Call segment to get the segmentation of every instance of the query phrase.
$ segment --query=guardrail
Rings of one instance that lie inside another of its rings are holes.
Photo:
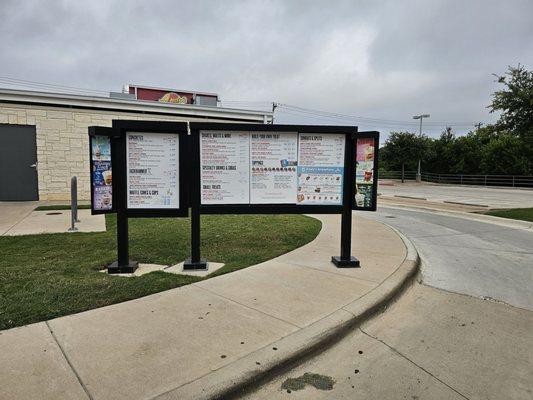
[[[421,181],[445,184],[473,185],[488,186],[523,187],[533,187],[533,176],[515,175],[497,175],[463,174],[441,174],[426,172],[421,172]],[[380,171],[379,176],[380,179],[401,179],[402,174],[401,171]],[[405,171],[404,175],[406,180],[416,180],[416,171]]]

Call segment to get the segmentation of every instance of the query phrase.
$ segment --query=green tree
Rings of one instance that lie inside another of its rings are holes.
[[[415,169],[418,158],[422,160],[423,169],[436,173],[471,174],[518,174],[529,175],[533,174],[533,71],[529,71],[519,64],[516,68],[511,66],[503,76],[497,76],[497,82],[503,84],[504,88],[493,93],[493,99],[489,107],[491,112],[501,112],[497,124],[484,126],[470,132],[466,136],[456,137],[450,127],[446,128],[437,140],[407,132],[392,132],[381,151],[382,165],[387,169]]]
[[[447,127],[441,134],[440,139],[429,139],[426,147],[428,151],[423,157],[425,160],[424,169],[436,173],[448,173],[451,165],[454,161],[455,155],[453,150],[453,146],[456,140],[455,136],[450,127]]]
[[[491,112],[501,111],[501,115],[497,124],[498,128],[519,136],[524,139],[529,146],[533,140],[533,71],[529,71],[519,64],[517,67],[509,67],[508,71],[502,76],[496,75],[498,82],[504,84],[505,88],[494,93],[492,102],[489,106]]]
[[[415,169],[418,161],[419,157],[423,157],[427,144],[427,138],[424,136],[419,136],[413,133],[407,132],[391,132],[382,149],[380,149],[380,157],[386,169],[391,170],[402,169],[402,182],[404,182],[405,174],[405,168]]]
[[[530,161],[524,144],[520,137],[506,132],[497,135],[493,138],[484,146],[480,148],[480,172],[484,174],[503,174],[524,175],[530,173],[529,167]]]

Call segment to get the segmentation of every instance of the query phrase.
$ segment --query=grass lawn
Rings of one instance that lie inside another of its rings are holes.
[[[533,208],[516,208],[518,209],[513,209],[497,211],[490,211],[485,214],[506,218],[521,220],[533,222]]]
[[[116,219],[114,215],[106,215],[107,232],[95,233],[66,233],[0,237],[0,330],[61,316],[128,300],[195,282],[203,278],[159,272],[153,272],[140,277],[126,278],[109,275],[97,272],[106,265],[116,260]],[[224,262],[226,266],[207,277],[227,273],[265,261],[303,245],[315,238],[321,228],[321,223],[313,218],[297,215],[202,215],[202,257],[215,262]],[[171,265],[182,261],[190,255],[190,220],[186,218],[151,218],[147,219],[130,219],[130,258],[141,262]]]

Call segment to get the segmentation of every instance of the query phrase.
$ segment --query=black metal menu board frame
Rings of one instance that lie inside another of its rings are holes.
[[[89,127],[91,180],[91,214],[117,213],[117,261],[108,266],[108,273],[133,273],[138,266],[138,262],[129,260],[128,218],[135,217],[188,217],[189,200],[188,191],[189,147],[187,122],[149,121],[120,120],[113,120],[112,128],[106,127]],[[93,142],[100,137],[108,137],[110,141],[111,164],[113,173],[112,186],[112,207],[108,210],[100,210],[95,207],[96,203],[95,194],[96,178],[101,181],[112,177],[95,174],[95,163],[93,159]],[[162,204],[162,207],[154,206],[149,203],[140,207],[133,207],[128,205],[128,196],[134,193],[142,200],[150,200],[151,197],[168,199],[168,204]],[[134,170],[128,168],[128,138],[143,141],[145,137],[153,139],[136,145],[137,165]],[[169,196],[159,196],[158,184],[166,179],[173,182],[178,193],[174,195],[168,188]],[[152,176],[152,168],[157,170],[159,165],[167,163],[166,177],[157,176],[157,172]],[[137,184],[135,189],[128,190],[128,174],[136,173]],[[171,201],[177,203],[177,207],[164,207],[172,205]],[[169,156],[173,158],[173,163],[168,166]],[[177,150],[177,154],[169,150],[173,146]],[[139,161],[148,162],[148,166],[143,166]],[[139,190],[144,185],[150,186],[145,190]],[[162,143],[163,134],[166,139]],[[148,159],[138,160],[143,157]]]
[[[200,158],[202,153],[200,144],[202,133],[212,132],[255,133],[285,133],[325,135],[337,134],[345,137],[343,160],[341,165],[344,169],[341,187],[349,186],[352,179],[350,165],[352,165],[352,139],[357,132],[357,127],[351,126],[328,126],[253,124],[209,123],[190,123],[192,141],[192,153],[195,158],[192,163],[195,167],[192,177],[191,186],[191,198],[193,207],[198,202],[201,214],[302,214],[306,213],[325,214],[341,214],[347,199],[350,204],[350,198],[345,197],[343,192],[342,201],[335,205],[307,204],[285,203],[257,204],[248,203],[240,204],[203,204],[201,198],[201,172],[202,164]]]
[[[183,122],[156,121],[114,120],[113,127],[118,138],[118,143],[116,154],[116,164],[119,169],[118,174],[120,186],[117,190],[117,194],[120,194],[120,199],[117,198],[118,202],[125,211],[128,217],[187,217],[189,204],[188,199],[188,178],[187,173],[189,156],[187,136],[188,133],[187,124]],[[144,134],[175,134],[177,138],[178,148],[177,160],[178,172],[179,202],[179,206],[172,208],[155,207],[145,208],[136,208],[128,206],[128,197],[129,195],[127,186],[128,178],[128,165],[127,153],[128,139],[131,132],[142,136]]]
[[[129,260],[128,229],[128,218],[169,217],[187,217],[191,207],[191,256],[184,264],[184,269],[207,269],[207,261],[200,258],[200,214],[341,214],[341,256],[334,256],[331,261],[338,267],[359,267],[359,261],[351,255],[352,209],[376,211],[379,132],[359,132],[355,126],[324,126],[154,121],[113,120],[112,127],[89,127],[91,176],[91,208],[93,214],[117,213],[117,261],[108,266],[108,273],[133,273],[139,263]],[[108,197],[98,200],[94,190],[98,186],[98,194],[112,192],[110,208]],[[356,196],[359,189],[366,197]]]
[[[351,126],[320,126],[298,125],[274,125],[211,123],[191,123],[192,153],[194,166],[190,188],[191,192],[191,232],[192,254],[190,262],[191,268],[205,268],[206,260],[201,259],[199,247],[200,237],[200,225],[199,218],[200,214],[300,214],[304,213],[327,214],[342,214],[341,239],[341,255],[332,257],[332,262],[338,267],[359,267],[359,261],[351,255],[352,195],[354,176],[354,158],[355,148],[354,141],[357,135],[357,127]],[[307,134],[319,136],[324,135],[344,135],[344,154],[342,162],[343,176],[341,189],[342,193],[342,203],[337,205],[322,205],[318,204],[302,205],[286,203],[276,204],[253,204],[249,202],[244,204],[202,204],[201,193],[202,188],[201,171],[201,142],[202,134],[213,133],[235,132],[250,133],[258,132],[273,133],[279,132],[288,133],[294,132],[298,135]]]

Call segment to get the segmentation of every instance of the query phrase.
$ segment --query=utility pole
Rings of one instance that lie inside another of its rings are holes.
[[[474,124],[475,128],[476,126],[478,130],[482,128],[480,127],[484,124],[480,122],[476,124]]]
[[[274,102],[272,102],[272,122],[270,123],[274,124],[274,114],[275,110],[278,106],[278,103]]]
[[[428,114],[420,114],[422,115],[417,115],[413,116],[413,119],[418,119],[420,120],[419,137],[423,136],[422,135],[422,123],[424,118],[428,118],[431,116]],[[418,167],[416,176],[416,180],[417,182],[421,182],[421,163],[420,154],[419,156],[418,163]]]

